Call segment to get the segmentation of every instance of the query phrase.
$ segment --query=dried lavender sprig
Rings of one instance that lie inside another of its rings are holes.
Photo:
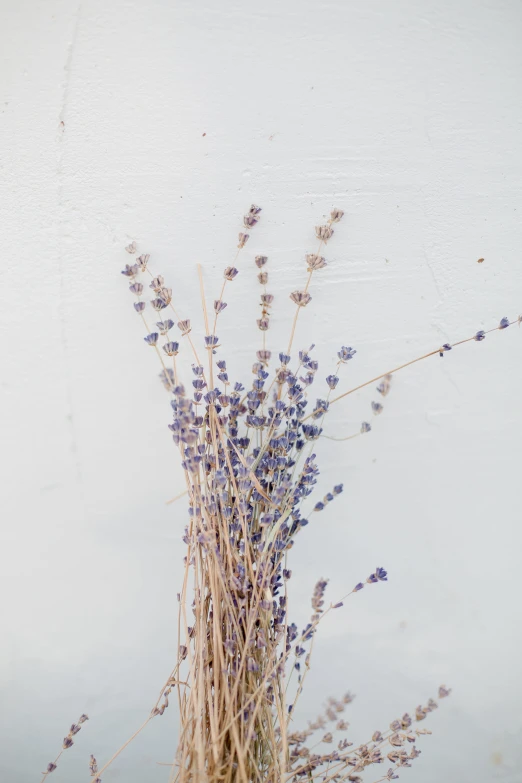
[[[228,281],[233,280],[237,273],[235,266],[237,260],[240,252],[245,247],[250,235],[245,233],[240,233],[237,252],[233,261],[232,267],[227,267],[219,296],[216,301],[222,301],[226,285]],[[259,215],[262,209],[253,203],[248,212],[243,218],[244,227],[250,230],[259,222]],[[219,312],[216,310],[213,327],[212,335],[215,336],[216,329]]]
[[[357,748],[353,748],[347,753],[343,755],[333,767],[329,767],[328,772],[328,777],[323,777],[322,781],[329,781],[337,778],[339,770],[332,775],[329,775],[336,767],[342,765],[346,766],[346,760],[355,756],[361,751],[367,749],[373,742],[372,749],[377,749],[387,741],[402,730],[403,734],[401,745],[406,741],[412,742],[412,739],[407,737],[406,732],[414,721],[418,722],[424,719],[428,713],[434,710],[439,705],[432,699],[430,699],[427,708],[421,708],[421,713],[417,713],[419,708],[414,712],[416,716],[414,720],[406,713],[401,720],[392,721],[389,728],[384,734],[379,731],[374,733],[371,740],[361,744]],[[307,764],[302,767],[291,771],[287,780],[295,779],[295,776],[305,772]],[[443,685],[439,689],[439,698],[443,698],[451,693]],[[425,734],[430,734],[429,730],[416,729],[415,732],[418,736]],[[397,739],[391,741],[392,748],[398,746]],[[318,770],[319,775],[324,775],[324,771]],[[378,760],[369,763],[380,763]],[[315,779],[315,775],[311,775],[311,779]],[[325,763],[318,759],[318,763]],[[363,767],[357,770],[361,772]],[[375,757],[379,759],[380,754]],[[341,780],[347,778],[339,778]]]
[[[340,221],[344,214],[343,210],[335,209],[331,212],[330,218],[325,225],[316,227],[316,235],[319,240],[319,244],[316,252],[313,257],[320,259],[320,262],[310,263],[309,259],[313,254],[307,255],[308,273],[308,277],[303,291],[295,291],[290,296],[297,306],[294,316],[288,346],[286,353],[290,355],[295,333],[299,313],[302,307],[310,302],[311,297],[308,291],[314,271],[326,266],[326,262],[320,255],[322,245],[327,243],[334,232],[332,228],[333,224]]]
[[[452,344],[445,344],[448,347],[438,348],[400,365],[377,376],[345,392],[331,400],[330,405],[361,389],[383,378],[388,375],[392,375],[399,371],[420,361],[435,355],[443,355],[446,351],[463,344],[474,341],[480,342],[484,339],[486,335],[496,331],[502,330],[513,324],[522,322],[522,316],[519,316],[515,319],[510,321],[506,318],[502,319],[499,325],[488,330],[480,330],[470,337],[463,339]],[[310,418],[313,414],[308,414],[304,419],[304,421]]]
[[[69,731],[62,744],[62,748],[58,754],[54,761],[48,763],[46,771],[42,773],[42,779],[41,783],[44,783],[47,776],[57,768],[57,763],[64,751],[70,748],[74,744],[74,740],[72,739],[81,729],[82,724],[88,720],[88,716],[84,712],[80,717],[77,722],[72,724]]]

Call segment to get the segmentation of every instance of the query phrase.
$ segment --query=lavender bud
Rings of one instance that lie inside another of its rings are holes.
[[[292,300],[297,306],[302,307],[306,306],[311,300],[312,298],[308,292],[304,291],[295,291],[289,296]]]
[[[238,270],[234,267],[230,267],[230,266],[226,268],[224,272],[224,276],[227,280],[231,281],[237,276],[238,272]]]
[[[332,237],[334,232],[332,228],[327,225],[322,226],[316,226],[315,230],[317,238],[326,244],[327,244],[328,240]]]
[[[98,771],[97,762],[96,758],[91,753],[90,757],[89,768],[91,775],[92,776],[96,775]]]
[[[310,272],[323,268],[327,265],[325,258],[317,254],[306,254],[307,271]]]
[[[157,293],[161,290],[164,284],[164,278],[160,275],[155,278],[153,278],[149,286],[152,289]]]
[[[337,355],[342,363],[346,362],[351,359],[352,359],[356,352],[356,350],[350,347],[342,346],[340,350]]]
[[[188,335],[191,330],[190,322],[191,321],[187,319],[185,320],[179,321],[177,325],[181,332],[182,332],[182,336],[184,336]]]
[[[219,300],[215,300],[214,303],[214,310],[216,314],[220,313],[227,307],[227,303],[223,301]]]
[[[121,274],[131,278],[136,277],[134,276],[138,274],[139,270],[139,269],[138,265],[128,265],[127,263],[124,270],[122,270]]]
[[[169,356],[176,356],[178,353],[179,348],[179,344],[176,342],[167,342],[163,347],[164,352]]]

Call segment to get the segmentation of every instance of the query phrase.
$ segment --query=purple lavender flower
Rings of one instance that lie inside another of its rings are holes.
[[[48,774],[54,771],[57,767],[57,766],[54,762],[50,762],[47,766],[46,772],[42,774]]]
[[[334,375],[331,375],[327,376],[326,381],[330,389],[334,390],[336,387],[339,381],[339,377]]]
[[[340,360],[340,361],[344,363],[353,358],[356,352],[356,350],[350,347],[342,346],[340,350],[337,354]]]
[[[158,322],[156,324],[161,335],[166,335],[170,329],[174,327],[174,323],[171,319],[166,319],[166,320]]]
[[[164,352],[169,356],[176,356],[178,353],[179,347],[179,343],[175,342],[167,342],[163,347]]]
[[[477,341],[481,341],[485,339],[485,333],[482,329],[475,334],[474,339]]]
[[[237,268],[230,266],[226,268],[224,272],[224,276],[228,281],[232,281],[237,276],[238,272]]]
[[[144,338],[144,341],[150,346],[156,346],[159,337],[158,333],[153,332],[148,335]]]
[[[312,297],[308,292],[304,291],[293,291],[290,297],[298,307],[304,307],[311,301]]]
[[[444,353],[445,352],[449,351],[453,348],[452,347],[450,344],[446,343],[447,344],[442,345],[440,349],[439,350],[439,356],[442,357]]]
[[[508,327],[510,324],[510,322],[508,318],[507,317],[503,317],[500,322],[499,327],[499,329],[503,329]]]
[[[137,313],[142,313],[146,306],[146,302],[140,301],[134,303],[134,307]]]
[[[369,432],[371,429],[371,425],[367,422],[363,422],[361,425],[360,432],[363,434]]]
[[[121,274],[131,278],[135,277],[138,273],[139,271],[139,267],[137,264],[131,265],[126,264],[124,270],[122,270]]]

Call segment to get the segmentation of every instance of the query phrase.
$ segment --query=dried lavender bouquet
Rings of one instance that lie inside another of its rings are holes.
[[[265,343],[274,296],[268,290],[267,256],[256,256],[261,294],[261,314],[257,322],[263,338],[252,367],[253,381],[230,380],[217,332],[218,320],[226,307],[225,292],[238,274],[237,260],[260,216],[260,208],[253,205],[244,218],[234,265],[225,268],[221,292],[208,313],[199,269],[206,332],[201,346],[192,336],[190,321],[178,309],[163,278],[151,273],[148,255],[140,255],[124,268],[146,335],[143,340],[155,351],[161,365],[161,380],[171,396],[173,420],[169,427],[180,455],[188,500],[188,521],[183,538],[187,548],[179,600],[179,641],[177,661],[148,717],[134,735],[101,768],[92,755],[89,767],[95,783],[128,743],[154,718],[164,713],[174,690],[180,714],[180,737],[169,780],[179,783],[299,783],[306,780],[361,782],[360,772],[383,763],[378,781],[395,780],[399,768],[408,767],[420,752],[414,743],[430,731],[418,726],[438,704],[433,698],[356,746],[344,735],[348,726],[342,715],[352,695],[329,700],[324,715],[300,729],[295,712],[309,668],[313,643],[319,624],[331,612],[340,609],[347,597],[369,585],[387,580],[387,572],[380,566],[336,603],[325,604],[326,579],[319,579],[311,599],[311,617],[305,628],[297,628],[289,613],[287,584],[290,579],[289,552],[297,535],[310,521],[303,516],[302,505],[314,489],[319,471],[315,451],[330,406],[362,387],[375,384],[382,399],[389,393],[392,374],[415,362],[444,353],[466,342],[484,340],[486,332],[437,348],[356,387],[336,394],[341,369],[356,353],[352,347],[340,347],[335,373],[326,377],[325,394],[310,406],[310,391],[319,367],[310,350],[292,351],[299,314],[311,302],[310,288],[313,276],[327,265],[322,253],[344,213],[335,208],[326,224],[316,227],[317,251],[306,255],[307,277],[304,287],[290,295],[296,307],[287,346],[274,357]],[[314,505],[312,513],[318,513],[344,489],[341,483]],[[87,718],[84,714],[65,739],[62,752],[73,744],[72,738]],[[185,355],[184,373],[191,376],[190,389],[182,385],[178,357]],[[513,322],[504,317],[492,331],[506,329]],[[371,424],[364,421],[356,435],[370,432]],[[374,416],[382,412],[382,402],[372,402]],[[185,346],[170,336],[177,327]],[[134,242],[125,249],[133,256],[138,251]],[[57,759],[49,764],[44,777],[56,768]],[[439,699],[450,693],[441,685]]]

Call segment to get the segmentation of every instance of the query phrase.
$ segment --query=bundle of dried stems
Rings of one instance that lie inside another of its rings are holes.
[[[352,695],[330,700],[323,715],[303,729],[295,728],[296,709],[309,669],[314,637],[322,620],[365,586],[387,580],[387,573],[381,566],[334,604],[325,605],[326,579],[318,580],[311,601],[311,615],[308,624],[300,630],[289,616],[287,585],[292,573],[287,559],[295,538],[308,523],[301,507],[316,485],[318,470],[315,451],[329,407],[361,388],[376,383],[380,397],[387,397],[393,373],[430,356],[441,355],[466,342],[484,340],[486,331],[452,344],[446,344],[333,397],[343,365],[353,359],[355,349],[341,345],[335,372],[326,378],[326,394],[309,407],[310,389],[317,376],[318,366],[311,349],[292,353],[298,317],[311,300],[310,289],[313,276],[327,265],[322,253],[344,213],[335,208],[326,223],[315,228],[318,248],[305,256],[307,275],[304,287],[290,294],[296,307],[286,349],[274,357],[265,343],[274,296],[268,290],[267,256],[255,256],[261,288],[261,312],[257,324],[263,338],[253,364],[251,382],[230,381],[216,329],[226,305],[223,297],[239,272],[235,264],[261,214],[254,204],[244,217],[234,264],[225,269],[221,290],[210,314],[206,308],[201,272],[199,268],[205,328],[201,360],[188,318],[179,312],[163,277],[151,273],[148,254],[138,256],[122,270],[136,299],[134,306],[146,330],[145,343],[153,348],[161,364],[161,380],[171,396],[173,420],[169,426],[180,455],[188,499],[188,522],[183,539],[187,547],[179,603],[179,655],[154,707],[139,730],[100,769],[93,755],[90,762],[91,779],[100,783],[102,773],[151,719],[164,713],[175,691],[181,726],[175,761],[171,766],[170,779],[179,783],[299,783],[303,781],[361,781],[360,773],[374,765],[385,764],[379,781],[395,779],[399,768],[409,766],[419,754],[415,744],[420,735],[431,733],[418,725],[438,704],[433,700],[396,720],[356,747],[344,734],[348,726],[342,715]],[[177,360],[181,344],[169,335],[178,328],[191,364],[191,391],[182,385]],[[309,515],[321,512],[344,488],[338,485],[313,507]],[[62,752],[73,744],[72,737],[88,717],[83,715],[64,741]],[[506,329],[512,322],[504,317],[492,331]],[[370,423],[364,421],[355,436],[371,431]],[[373,401],[373,416],[382,412],[382,402]],[[125,249],[135,257],[137,247],[134,242]],[[443,685],[437,694],[441,699],[450,693]],[[44,778],[56,768],[56,758],[44,774]]]

